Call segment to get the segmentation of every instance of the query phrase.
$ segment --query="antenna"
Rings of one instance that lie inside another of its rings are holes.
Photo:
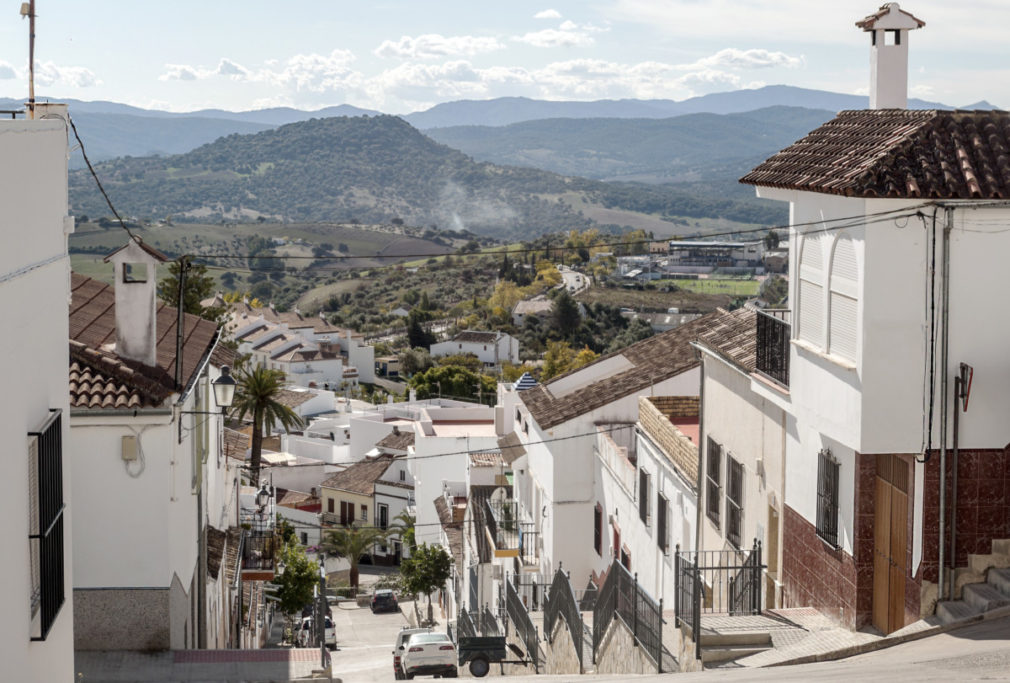
[[[29,19],[29,90],[28,111],[30,119],[34,119],[35,98],[34,93],[34,53],[35,31],[35,0],[30,0],[21,4],[20,13],[23,19],[26,15]]]

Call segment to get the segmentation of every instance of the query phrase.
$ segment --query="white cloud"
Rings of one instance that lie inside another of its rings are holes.
[[[468,56],[499,50],[506,47],[494,37],[470,36],[453,36],[447,37],[437,34],[425,34],[415,37],[403,36],[397,41],[385,40],[373,53],[379,57],[412,58],[430,58]]]
[[[557,29],[545,29],[534,32],[529,32],[521,36],[513,36],[512,41],[528,44],[537,47],[549,48],[554,47],[585,47],[593,44],[594,40],[587,31],[578,27],[571,22],[566,21]]]
[[[248,69],[226,58],[222,58],[219,63],[216,73],[223,76],[229,76],[239,80],[243,78],[248,77],[249,73]]]
[[[534,16],[535,19],[559,19],[563,16],[557,10],[553,9],[547,9],[536,13]]]
[[[83,88],[99,85],[102,83],[91,70],[84,67],[72,66],[60,66],[51,61],[35,65],[35,82],[44,86],[62,85]]]
[[[187,65],[171,64],[165,64],[166,72],[159,76],[157,80],[166,81],[172,80],[193,81],[205,77],[199,69]]]
[[[777,67],[795,68],[801,66],[803,62],[802,58],[793,57],[783,52],[763,49],[753,49],[743,50],[735,48],[726,48],[710,56],[699,60],[693,64],[685,67],[686,69],[709,68],[732,68],[743,69]]]
[[[3,61],[0,61],[0,80],[14,79],[17,78],[17,73],[13,66],[7,62]]]

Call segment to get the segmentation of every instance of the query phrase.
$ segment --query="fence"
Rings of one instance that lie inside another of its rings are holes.
[[[478,627],[482,636],[498,636],[503,635],[496,616],[486,604],[478,614]]]
[[[584,673],[583,646],[584,622],[570,582],[570,578],[560,567],[556,573],[550,589],[550,597],[545,607],[544,613],[545,623],[545,636],[550,638],[553,633],[556,622],[559,616],[564,618],[579,659],[580,674]]]
[[[528,611],[539,611],[543,609],[547,601],[550,588],[550,584],[546,582],[541,574],[514,574],[515,589],[522,603]]]
[[[506,609],[509,620],[513,623],[518,637],[524,644],[537,673],[539,673],[539,637],[536,628],[532,622],[527,610],[511,582],[506,581]]]
[[[606,579],[598,594],[594,611],[593,630],[593,648],[595,661],[606,630],[615,617],[619,617],[631,631],[636,641],[655,663],[658,672],[662,673],[662,654],[663,650],[662,635],[662,599],[657,603],[640,586],[637,581],[637,574],[633,576],[616,559],[608,571]]]
[[[675,559],[676,588],[675,593],[675,613],[678,626],[686,626],[692,630],[692,639],[696,644],[696,657],[700,659],[701,649],[699,639],[701,613],[713,613],[735,615],[752,615],[762,613],[762,576],[765,566],[762,562],[762,545],[756,538],[750,551],[680,551],[678,544]]]
[[[758,311],[756,318],[756,370],[762,374],[787,387],[789,383],[790,332],[789,311],[775,310]]]
[[[461,609],[458,617],[456,630],[459,637],[477,637],[477,629],[470,614],[465,609]]]

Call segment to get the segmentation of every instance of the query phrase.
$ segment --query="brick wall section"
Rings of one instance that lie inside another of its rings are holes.
[[[643,429],[661,449],[687,481],[693,482],[697,481],[699,455],[697,446],[674,425],[669,419],[670,412],[664,412],[664,406],[670,411],[677,411],[676,417],[698,417],[698,397],[644,397],[639,398],[639,421]]]

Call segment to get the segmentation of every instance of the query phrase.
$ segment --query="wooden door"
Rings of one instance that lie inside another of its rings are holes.
[[[908,467],[904,461],[894,456],[881,455],[877,457],[877,474],[875,487],[873,610],[873,625],[884,633],[890,633],[904,626],[904,610],[907,546]]]

